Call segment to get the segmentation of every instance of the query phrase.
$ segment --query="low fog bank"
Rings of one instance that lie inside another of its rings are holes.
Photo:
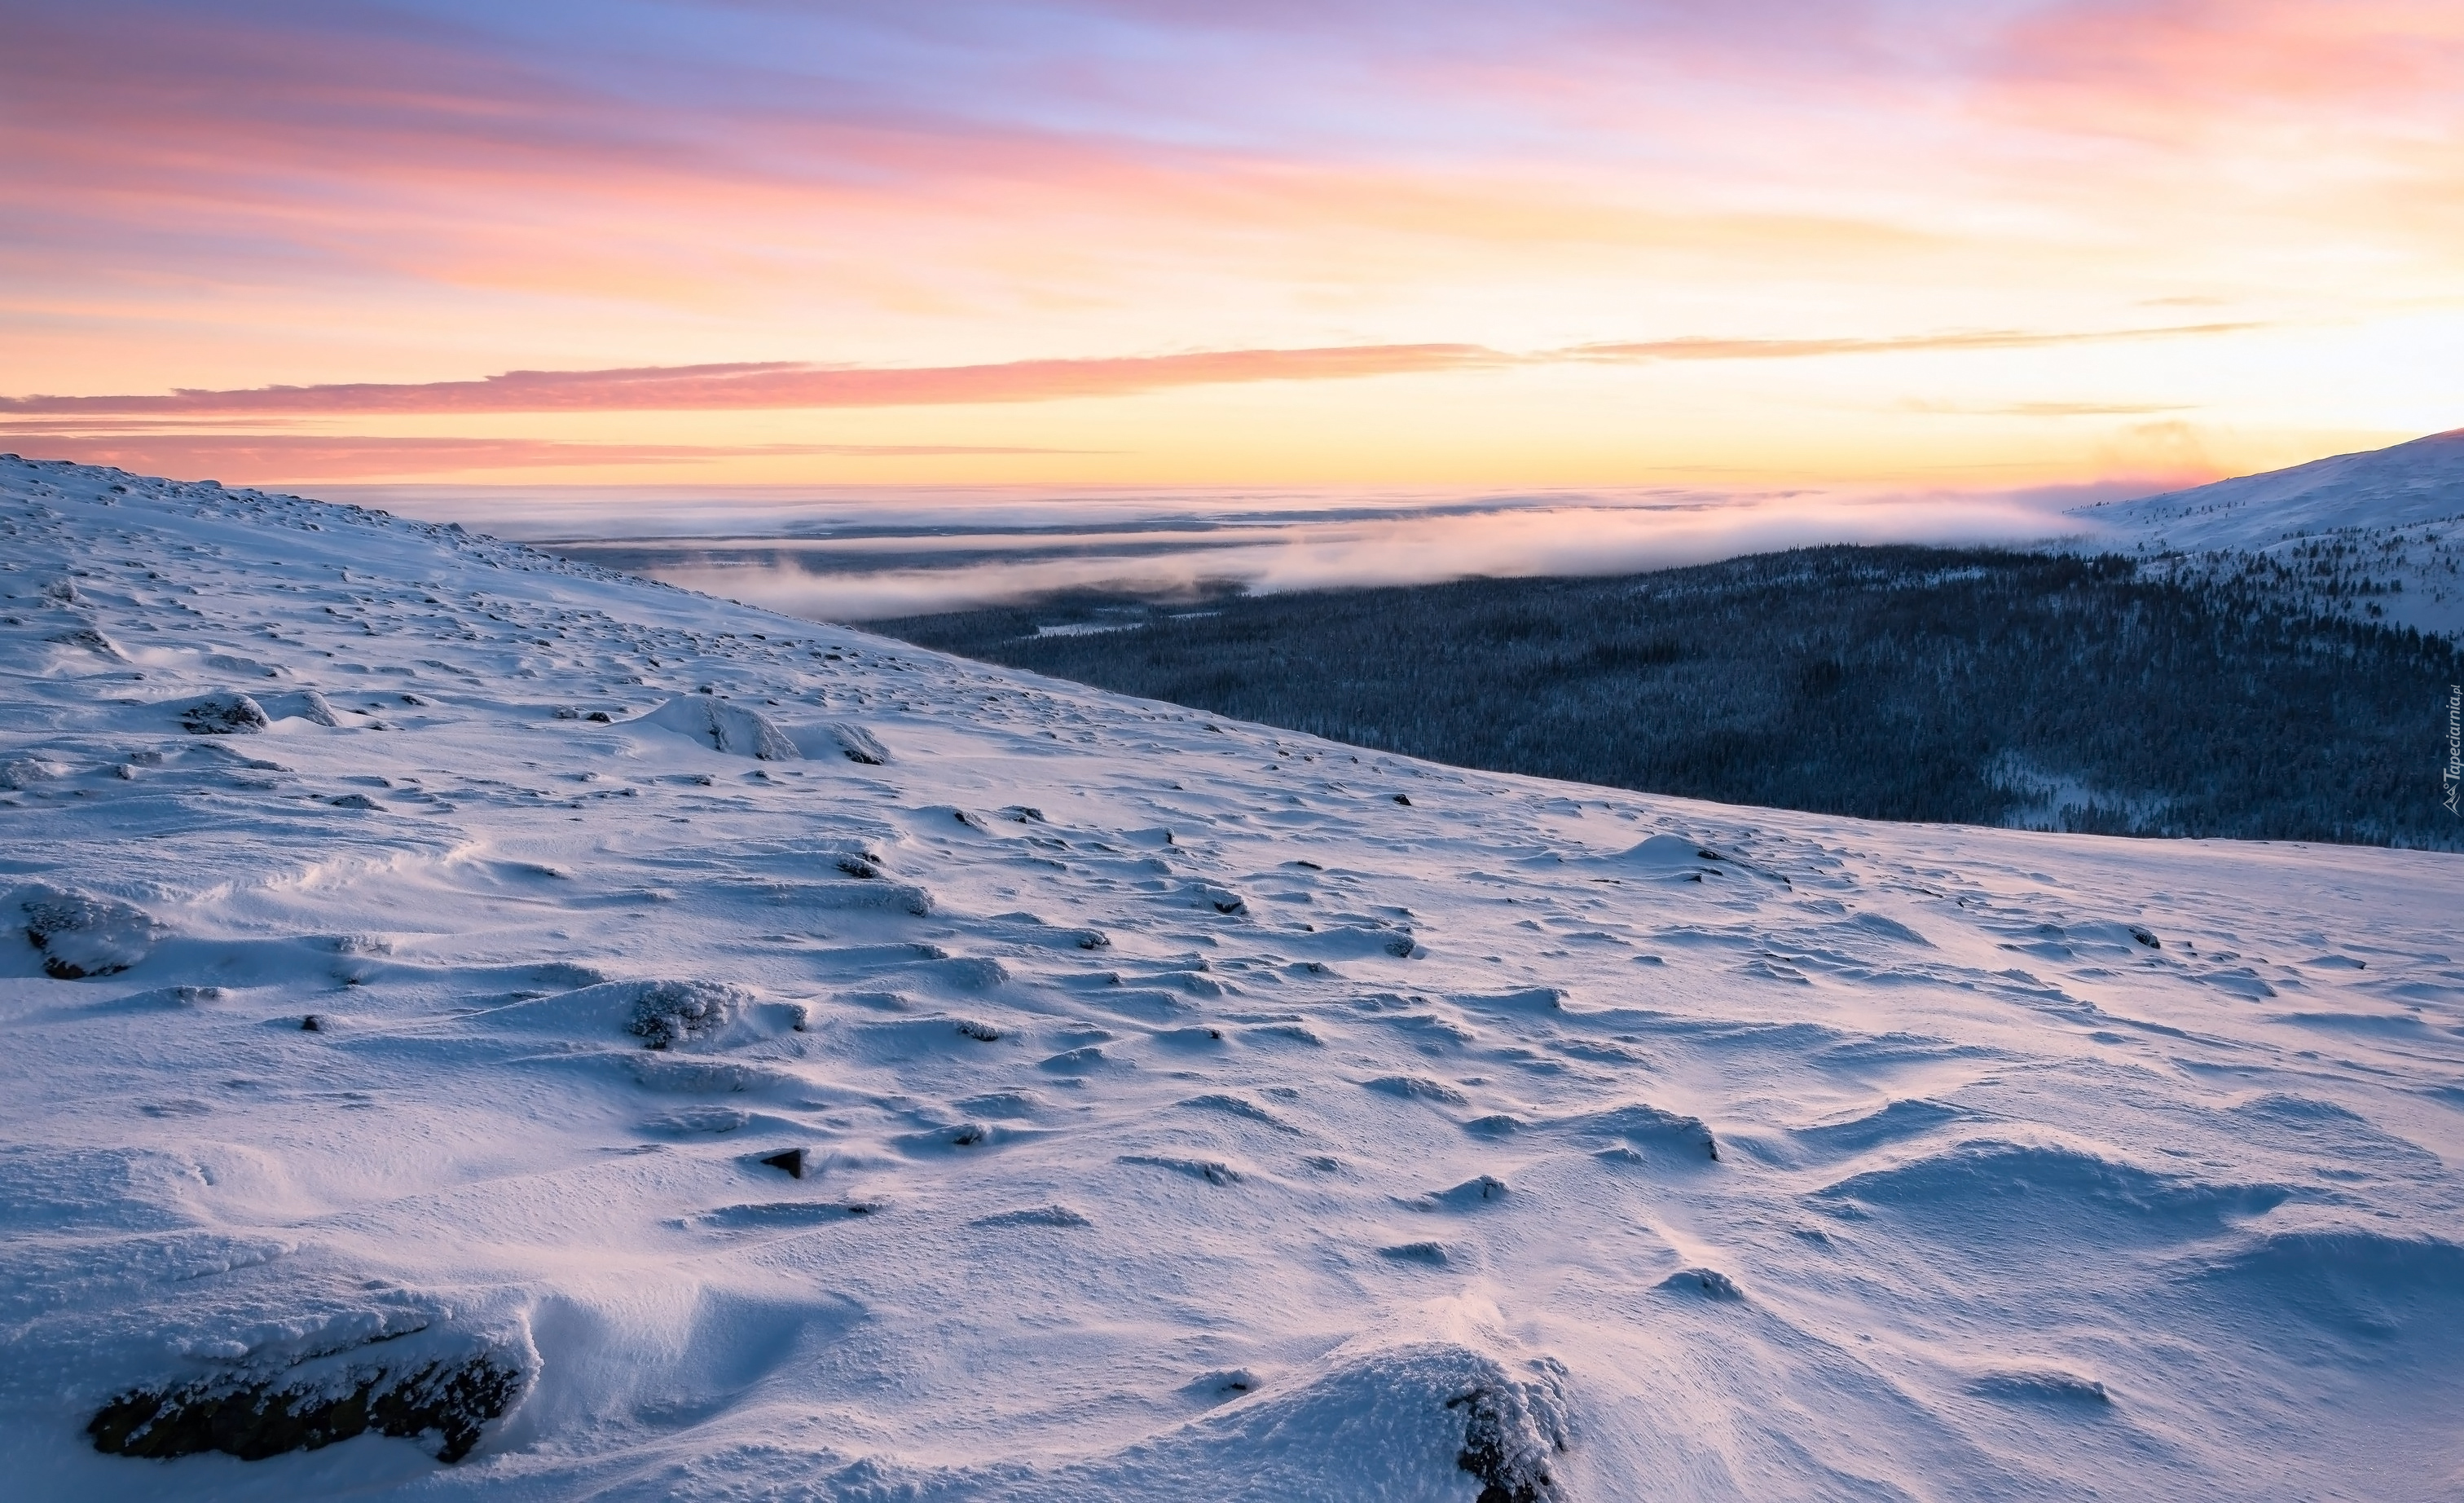
[[[1815,543],[2025,544],[2095,534],[2071,508],[2143,489],[2115,484],[1969,494],[1836,490],[1650,491],[1462,497],[1389,493],[927,491],[868,495],[738,491],[702,496],[538,489],[358,488],[339,497],[532,542],[560,553],[809,619],[857,622],[1026,602],[1061,593],[1100,589],[1149,602],[1345,586],[1435,583],[1470,577],[1597,576],[1704,563]]]

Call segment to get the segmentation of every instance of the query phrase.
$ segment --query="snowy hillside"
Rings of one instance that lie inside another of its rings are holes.
[[[2074,513],[2101,526],[2106,539],[2158,552],[2178,551],[2194,573],[2268,577],[2316,608],[2453,635],[2464,633],[2464,429],[2369,452],[2334,456],[2291,468],[2128,501],[2101,503]]]
[[[370,512],[0,459],[0,807],[9,939],[0,961],[0,1473],[22,1497],[1484,1498],[2452,1497],[2464,1484],[2464,967],[2453,939],[2464,861],[2385,850],[2118,842],[1721,808],[1414,763],[974,666]]]

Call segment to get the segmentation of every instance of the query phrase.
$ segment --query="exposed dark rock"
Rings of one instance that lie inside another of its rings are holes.
[[[1407,795],[1398,793],[1393,796],[1393,801],[1399,806],[1411,807],[1411,801]]]
[[[764,1157],[759,1160],[763,1165],[780,1169],[796,1179],[800,1180],[804,1177],[806,1159],[806,1150],[801,1146]]]
[[[320,1015],[312,1013],[304,1016],[301,1020],[299,1026],[300,1030],[306,1032],[322,1032],[326,1025]]]
[[[2162,940],[2146,928],[2131,924],[2129,931],[2132,937],[2138,943],[2150,948],[2162,949]]]
[[[171,1388],[133,1390],[110,1402],[86,1426],[98,1450],[110,1454],[164,1459],[214,1450],[253,1461],[295,1450],[316,1449],[369,1432],[408,1440],[436,1434],[435,1456],[448,1464],[461,1460],[480,1442],[483,1426],[502,1415],[521,1390],[521,1370],[491,1353],[459,1361],[429,1360],[415,1366],[376,1361],[303,1374],[297,1368],[282,1377],[252,1382],[238,1378],[209,1379]]]

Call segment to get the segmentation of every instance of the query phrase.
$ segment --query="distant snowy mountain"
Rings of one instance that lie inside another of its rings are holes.
[[[313,501],[0,459],[0,1477],[23,1498],[1509,1499],[2293,1495],[2431,1499],[2464,1487],[2464,974],[2453,942],[2464,860],[2391,850],[2120,841],[1770,813],[1447,769],[1076,688],[703,598],[444,528]]]
[[[2101,503],[2073,513],[2099,526],[2103,537],[2151,552],[2183,554],[2196,573],[2263,573],[2313,607],[2453,635],[2464,632],[2464,429],[2365,453],[2334,456],[2287,469],[2127,501]]]

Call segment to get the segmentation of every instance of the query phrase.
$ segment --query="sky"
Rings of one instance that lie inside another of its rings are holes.
[[[1940,496],[2065,485],[2158,489],[2464,425],[2464,8],[2450,0],[1521,0],[727,2],[9,0],[0,53],[0,449],[235,483],[626,486],[1456,488],[1848,485]]]

